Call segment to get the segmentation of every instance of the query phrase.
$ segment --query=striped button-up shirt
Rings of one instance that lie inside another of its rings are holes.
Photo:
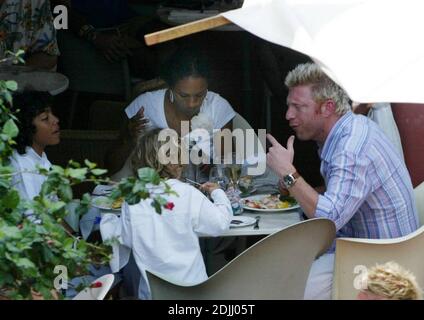
[[[395,148],[377,125],[366,117],[355,115],[349,111],[335,124],[322,147],[319,151],[321,160],[321,173],[325,180],[326,186],[326,192],[319,197],[315,216],[331,219],[335,223],[338,237],[371,238],[393,238],[406,235],[417,229],[419,225],[412,184],[409,174],[403,161]]]

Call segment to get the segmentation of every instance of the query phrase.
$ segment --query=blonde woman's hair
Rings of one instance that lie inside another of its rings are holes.
[[[137,177],[137,171],[139,168],[148,167],[155,169],[162,178],[177,178],[177,173],[176,175],[175,168],[173,170],[170,165],[165,164],[161,163],[160,159],[161,151],[162,153],[161,147],[167,143],[167,141],[159,141],[159,135],[162,130],[168,130],[166,129],[153,129],[144,133],[139,139],[137,143],[134,151],[132,155],[131,161],[133,172]],[[180,140],[176,141],[178,149],[178,159],[180,159],[180,155],[181,149]]]
[[[342,115],[351,110],[350,100],[345,91],[326,75],[317,64],[311,63],[306,63],[302,64],[299,64],[296,68],[289,72],[285,79],[285,85],[290,88],[302,85],[311,85],[313,98],[317,103],[321,103],[329,99],[333,100],[336,106],[336,112],[338,115]]]
[[[366,281],[367,290],[374,294],[388,299],[399,300],[422,300],[422,291],[417,283],[415,276],[410,271],[406,270],[396,263],[392,261],[381,265],[377,265],[369,269]]]

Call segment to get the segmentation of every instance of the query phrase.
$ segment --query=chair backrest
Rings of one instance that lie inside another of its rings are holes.
[[[424,182],[421,183],[421,184],[414,189],[414,193],[419,217],[420,225],[421,226],[423,226],[424,224]]]
[[[403,237],[392,239],[369,239],[339,238],[336,242],[336,246],[335,265],[333,283],[333,299],[355,299],[359,291],[355,287],[365,269],[373,266],[378,263],[381,264],[391,261],[395,261],[403,267],[409,270],[415,275],[420,286],[423,287],[424,283],[424,227],[422,227],[409,235]]]
[[[90,130],[120,130],[124,122],[126,117],[125,112],[125,108],[128,104],[127,102],[123,101],[96,100],[91,104],[89,112],[89,125]]]
[[[114,274],[107,274],[93,281],[90,286],[77,294],[72,300],[103,300],[111,288],[114,282]]]
[[[61,54],[59,60],[59,70],[69,78],[69,89],[73,91],[119,95],[129,100],[131,93],[131,89],[129,69],[127,59],[113,63],[108,62],[95,48],[92,44],[78,37],[69,30],[65,31],[61,30],[57,36]]]
[[[314,259],[328,249],[335,237],[335,227],[332,221],[325,219],[311,219],[288,227],[263,239],[239,255],[228,264],[204,282],[193,286],[186,286],[167,281],[152,273],[147,272],[152,298],[157,300],[168,299],[194,299],[198,300],[209,299],[222,299],[226,300],[237,299],[302,299],[310,269]]]
[[[55,146],[48,147],[46,151],[50,161],[54,164],[62,165],[66,165],[70,159],[75,161],[82,162],[87,159],[98,164],[100,168],[104,168],[104,160],[106,153],[118,139],[119,133],[118,131],[105,131],[83,130],[61,130],[61,142]]]

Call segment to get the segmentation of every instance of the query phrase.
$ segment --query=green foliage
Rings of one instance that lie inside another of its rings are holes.
[[[107,263],[111,255],[110,243],[89,243],[74,236],[63,226],[63,219],[68,213],[67,204],[73,200],[72,186],[84,182],[104,183],[109,180],[102,178],[106,170],[98,168],[96,164],[86,160],[84,166],[71,160],[67,167],[53,166],[50,171],[38,167],[37,172],[47,177],[38,196],[31,201],[22,200],[12,185],[12,175],[17,174],[9,165],[9,158],[13,151],[14,139],[18,133],[16,118],[9,108],[12,102],[11,91],[18,89],[14,81],[0,81],[0,296],[6,296],[13,299],[31,299],[34,290],[47,298],[52,298],[53,280],[59,275],[54,272],[55,267],[59,265],[66,266],[69,279],[76,276],[87,274],[88,265],[92,263],[100,264]],[[131,205],[150,196],[148,184],[158,185],[164,183],[153,169],[139,169],[138,178],[129,178],[122,181],[113,194],[113,198],[124,197]],[[77,214],[83,214],[89,209],[91,199],[89,194],[84,194],[76,210]],[[159,213],[166,202],[158,193],[154,198],[154,206]],[[163,193],[174,193],[166,184]],[[30,219],[27,213],[32,214]]]
[[[132,177],[123,179],[114,190],[110,197],[114,200],[123,197],[127,203],[131,205],[139,203],[142,199],[150,198],[150,192],[156,194],[153,198],[152,205],[158,214],[162,214],[162,208],[166,205],[167,201],[160,194],[171,194],[178,195],[173,191],[172,191],[169,185],[164,182],[156,171],[150,168],[142,168],[138,170],[138,178]]]

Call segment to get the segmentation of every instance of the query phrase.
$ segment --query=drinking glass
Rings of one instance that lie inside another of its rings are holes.
[[[238,189],[239,180],[241,175],[242,166],[241,159],[237,159],[237,155],[234,151],[233,153],[229,154],[224,158],[225,174],[229,180],[232,185]]]
[[[209,176],[209,181],[212,182],[218,183],[219,187],[226,191],[229,181],[225,174],[225,166],[221,164],[217,164],[213,166],[212,165]]]

